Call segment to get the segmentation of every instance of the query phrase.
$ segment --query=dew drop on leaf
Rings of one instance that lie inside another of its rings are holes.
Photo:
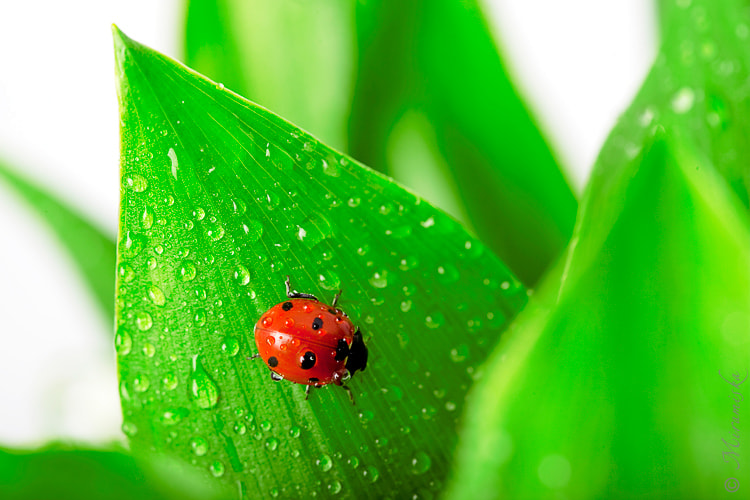
[[[426,472],[430,469],[431,463],[431,459],[426,453],[422,452],[417,452],[411,461],[411,472],[416,475],[422,474]]]
[[[278,439],[271,437],[273,438],[268,438],[265,443],[266,448],[271,451],[275,451],[278,447],[279,442]]]
[[[233,276],[234,280],[238,285],[242,286],[246,286],[250,281],[250,274],[246,267],[240,264],[235,268]]]
[[[196,207],[192,212],[192,216],[197,220],[199,221],[204,219],[205,217],[205,211],[204,209],[200,207]]]
[[[134,191],[139,193],[145,191],[148,187],[148,183],[146,179],[142,176],[138,174],[133,174],[125,178],[125,185],[130,188]]]
[[[129,265],[125,263],[121,263],[118,268],[118,274],[121,279],[126,283],[130,282],[134,279],[135,275],[133,268]]]
[[[174,390],[178,384],[178,379],[173,372],[167,372],[162,378],[162,383],[165,389],[168,391]]]
[[[124,421],[122,425],[122,430],[128,437],[132,437],[136,435],[138,431],[137,426],[133,423],[128,421]]]
[[[138,255],[143,249],[146,243],[146,238],[131,231],[128,231],[125,236],[124,243],[123,241],[124,254],[128,257],[134,257]]]
[[[151,315],[146,312],[142,311],[137,313],[136,318],[136,324],[139,330],[146,331],[150,330],[153,324]]]
[[[201,309],[200,309],[198,310],[197,310],[194,316],[195,325],[201,327],[199,326],[203,326],[206,324],[207,316],[205,311]]]
[[[115,344],[117,353],[122,356],[129,354],[132,348],[132,338],[128,332],[123,330],[117,333],[115,337]]]
[[[437,268],[438,279],[441,283],[445,284],[449,284],[458,281],[459,277],[459,271],[452,265],[447,263]]]
[[[690,87],[683,87],[676,92],[672,99],[671,104],[672,109],[675,113],[680,114],[686,113],[692,109],[695,99],[695,93]]]
[[[334,232],[329,220],[321,215],[317,214],[302,222],[296,229],[296,233],[297,239],[301,241],[307,249],[311,249],[324,240],[333,237]]]
[[[144,355],[150,358],[154,356],[156,352],[155,346],[153,344],[146,342],[143,346],[142,351]]]
[[[235,356],[239,351],[239,344],[237,338],[233,336],[226,336],[223,340],[221,347],[223,352],[224,352],[230,356]]]
[[[155,285],[150,285],[148,292],[148,296],[151,301],[158,306],[162,306],[165,304],[166,300],[165,296],[161,289]]]
[[[147,230],[152,227],[154,220],[154,214],[152,210],[147,205],[141,215],[141,222],[143,230]]]
[[[212,241],[218,241],[222,239],[225,233],[225,231],[222,225],[218,223],[210,223],[212,222],[206,224],[205,229],[205,233],[208,238]]]
[[[213,408],[217,404],[219,397],[219,390],[217,386],[205,370],[199,355],[195,355],[192,361],[192,371],[189,380],[190,393],[192,398],[200,408],[207,409]]]
[[[147,391],[150,386],[150,381],[148,377],[144,374],[140,374],[135,377],[133,381],[133,387],[135,391],[141,393]]]
[[[379,473],[378,469],[373,466],[366,466],[363,471],[363,477],[369,481],[369,482],[374,483],[379,479]]]
[[[330,471],[333,465],[333,462],[330,456],[323,454],[317,458],[315,463],[319,467],[321,471],[325,472]]]
[[[341,284],[341,280],[337,273],[333,271],[328,270],[318,276],[320,283],[321,288],[331,291],[340,289]]]
[[[181,277],[183,281],[189,281],[193,280],[196,276],[196,269],[194,264],[190,261],[185,261],[181,264],[179,272]]]
[[[445,322],[445,318],[443,314],[438,311],[432,314],[425,317],[425,325],[431,329],[435,329],[441,327]]]
[[[216,460],[211,464],[210,469],[211,472],[214,477],[220,477],[224,475],[225,469],[224,464],[220,461]]]
[[[206,440],[201,437],[195,437],[191,439],[190,444],[192,450],[195,455],[199,456],[203,456],[207,453],[208,447]]]
[[[333,481],[332,483],[328,485],[328,489],[330,494],[335,495],[341,492],[342,488],[342,484],[338,481]]]
[[[248,237],[249,242],[253,243],[259,240],[263,233],[263,225],[259,221],[255,220],[249,220],[242,226],[244,232]]]
[[[173,148],[169,148],[168,153],[167,153],[170,160],[171,172],[175,180],[177,179],[178,160],[175,152]]]
[[[289,433],[291,437],[296,438],[300,437],[301,431],[300,427],[296,426],[292,426],[290,429]]]
[[[388,272],[384,270],[374,272],[368,281],[373,287],[380,288],[385,288],[388,283]]]

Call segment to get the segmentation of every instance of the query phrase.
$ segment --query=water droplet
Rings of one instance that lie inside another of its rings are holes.
[[[138,431],[137,426],[133,423],[128,421],[124,421],[121,428],[124,433],[129,437],[132,437],[136,435]]]
[[[323,454],[316,459],[316,465],[324,472],[328,471],[333,467],[333,462],[329,455]]]
[[[201,437],[194,437],[190,442],[191,447],[194,454],[198,456],[203,456],[207,453],[208,449],[208,445],[206,441]]]
[[[179,272],[181,277],[183,281],[190,281],[196,277],[196,269],[194,264],[190,261],[184,261],[181,265]]]
[[[159,306],[163,306],[166,300],[165,296],[161,290],[155,285],[151,285],[148,291],[148,297],[155,305]]]
[[[342,484],[338,481],[333,481],[332,483],[328,485],[328,489],[330,494],[335,495],[341,492],[342,488]]]
[[[129,265],[125,263],[121,263],[118,268],[118,274],[121,279],[126,283],[130,282],[134,279],[135,275],[133,268]]]
[[[246,267],[240,264],[235,268],[233,276],[234,280],[237,284],[241,286],[245,286],[249,284],[250,280],[250,274]]]
[[[153,324],[151,315],[147,312],[141,311],[136,314],[136,324],[139,330],[143,331],[147,331],[151,328]]]
[[[279,442],[278,439],[271,437],[266,440],[265,444],[266,448],[270,450],[271,451],[275,451],[278,447]]]
[[[451,350],[450,355],[452,362],[461,362],[466,360],[469,354],[469,348],[467,344],[462,344]]]
[[[426,316],[425,321],[426,326],[431,329],[435,329],[441,327],[445,322],[445,318],[443,314],[438,311],[430,315]]]
[[[459,278],[459,271],[453,266],[449,264],[445,264],[437,268],[438,277],[438,281],[444,284],[448,284],[456,282]]]
[[[177,424],[185,417],[189,414],[189,411],[184,408],[179,408],[175,409],[168,409],[162,414],[160,419],[161,423],[167,426],[172,426]]]
[[[421,226],[425,228],[427,228],[431,227],[435,225],[434,217],[430,217],[424,221],[420,222]]]
[[[348,206],[354,208],[360,205],[361,201],[362,200],[358,197],[351,197],[353,198],[349,198],[347,202]]]
[[[170,160],[171,166],[171,172],[175,180],[177,179],[178,160],[175,152],[173,148],[169,148],[168,153],[167,153]]]
[[[194,318],[195,324],[198,327],[206,325],[207,317],[205,310],[200,309],[195,312]]]
[[[195,355],[192,361],[192,370],[189,381],[190,391],[192,398],[200,408],[207,409],[215,407],[219,398],[219,389],[205,370],[199,355]]]
[[[137,256],[143,249],[146,243],[146,238],[131,231],[127,231],[122,245],[124,249],[124,253],[127,257],[131,258]]]
[[[380,390],[383,392],[386,399],[390,402],[396,402],[401,400],[403,396],[403,392],[399,387],[391,385],[392,386],[385,387]]]
[[[142,351],[144,355],[150,358],[154,356],[156,351],[156,349],[154,345],[150,343],[146,342],[143,346]]]
[[[206,214],[204,209],[200,207],[196,207],[192,212],[192,216],[197,220],[199,221],[204,219]]]
[[[225,471],[225,467],[221,461],[216,460],[211,464],[210,469],[211,472],[213,476],[218,478],[219,477],[223,476]]]
[[[431,465],[431,460],[429,456],[423,452],[417,452],[411,461],[411,470],[412,474],[419,475],[424,473],[428,471]]]
[[[294,426],[292,427],[291,427],[289,432],[290,436],[294,438],[298,438],[300,436],[301,432],[301,431],[300,427]]]
[[[205,225],[205,233],[208,238],[212,241],[218,241],[222,239],[225,233],[225,231],[222,225],[218,223],[210,223],[210,222]]]
[[[399,269],[403,271],[407,271],[415,268],[418,264],[418,260],[415,256],[411,256],[401,259],[399,265]]]
[[[237,423],[234,427],[234,431],[238,434],[243,435],[247,432],[247,428],[245,424],[241,423]]]
[[[671,105],[674,112],[680,114],[688,112],[693,106],[695,99],[695,93],[690,87],[683,87],[677,91],[677,93],[672,97]]]
[[[163,376],[162,381],[164,388],[168,391],[174,390],[178,384],[178,379],[173,373],[169,372]]]
[[[238,341],[236,337],[232,336],[225,336],[221,346],[222,350],[230,356],[235,356],[239,351],[240,346]]]
[[[340,171],[338,163],[334,161],[327,161],[325,159],[321,160],[322,164],[323,173],[329,176],[336,177],[340,176]]]
[[[140,374],[134,378],[133,383],[133,387],[136,392],[142,393],[148,390],[150,386],[150,380],[146,375]]]
[[[388,283],[388,273],[385,269],[380,271],[377,271],[372,275],[368,281],[373,286],[377,288],[385,288]]]
[[[152,210],[147,206],[146,206],[141,216],[142,229],[147,230],[152,227],[154,219],[154,214]]]
[[[379,477],[379,473],[378,469],[372,466],[366,466],[363,471],[363,477],[373,484],[377,481]]]
[[[270,421],[262,421],[260,425],[261,429],[266,432],[270,431],[272,425]]]
[[[122,356],[128,355],[132,348],[132,338],[128,332],[123,330],[118,332],[115,338],[115,344],[117,353]]]
[[[297,239],[301,241],[307,249],[311,249],[323,240],[334,236],[333,228],[329,221],[321,215],[317,214],[307,219],[297,226],[296,231]]]
[[[402,312],[407,312],[411,309],[412,305],[412,301],[410,300],[405,300],[407,301],[402,301],[400,305],[400,308]]]
[[[244,233],[247,235],[250,242],[255,242],[259,240],[263,233],[263,227],[261,223],[255,220],[250,220],[242,226]]]
[[[157,265],[157,261],[155,257],[149,257],[147,261],[147,266],[149,270],[152,270],[156,269]]]
[[[139,193],[144,191],[148,188],[148,183],[146,179],[142,176],[138,174],[133,174],[125,178],[125,185],[130,188],[134,191]]]
[[[341,280],[339,276],[334,271],[328,270],[324,273],[319,275],[318,278],[320,282],[321,288],[331,291],[340,289],[341,284]]]

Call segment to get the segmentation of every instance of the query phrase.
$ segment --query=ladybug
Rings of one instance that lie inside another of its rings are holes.
[[[264,313],[255,325],[254,334],[258,353],[253,358],[261,357],[269,368],[274,381],[288,380],[295,383],[307,385],[305,396],[307,400],[311,387],[318,388],[332,383],[345,388],[354,403],[352,392],[343,383],[356,373],[366,368],[368,351],[360,331],[337,305],[341,291],[336,294],[331,305],[327,305],[310,294],[292,291],[289,276],[285,280],[287,300],[272,307]]]

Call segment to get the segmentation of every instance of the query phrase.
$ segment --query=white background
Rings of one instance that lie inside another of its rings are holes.
[[[183,8],[180,0],[28,0],[0,2],[0,156],[75,206],[114,236],[116,227],[119,189],[118,162],[118,121],[110,24],[115,23],[129,36],[175,58],[179,53],[179,38],[182,32]],[[102,332],[110,328],[53,237],[14,195],[0,185],[0,445],[31,446],[55,437],[90,442],[119,438],[120,414],[112,343]],[[542,126],[567,165],[573,186],[580,192],[598,150],[619,113],[623,111],[638,88],[654,56],[656,39],[652,0],[486,0],[498,34],[521,87]]]

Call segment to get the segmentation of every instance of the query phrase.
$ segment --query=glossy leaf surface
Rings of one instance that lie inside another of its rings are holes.
[[[0,161],[0,179],[28,204],[49,227],[72,258],[92,292],[104,316],[109,320],[113,318],[115,254],[115,242],[75,210],[38,185],[20,175]]]
[[[124,427],[135,450],[159,450],[187,462],[219,483],[233,485],[251,496],[309,497],[313,494],[358,498],[404,497],[441,490],[456,439],[456,421],[476,371],[510,319],[526,303],[526,292],[501,262],[450,218],[389,180],[328,147],[277,116],[116,32],[116,40],[122,121],[122,187],[117,294],[117,344]],[[263,361],[247,359],[256,352],[252,331],[262,312],[284,299],[284,278],[291,274],[294,288],[329,300],[342,288],[341,306],[362,330],[370,352],[367,369],[349,381],[357,406],[338,387],[324,387],[304,401],[304,387],[284,381],[275,383]]]

